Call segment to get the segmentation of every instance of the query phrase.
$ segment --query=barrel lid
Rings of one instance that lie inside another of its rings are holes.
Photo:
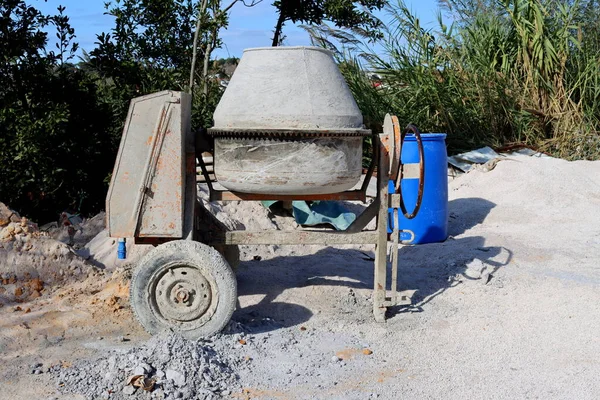
[[[421,139],[424,141],[444,141],[447,136],[447,134],[443,133],[421,133]],[[413,134],[407,134],[405,138],[406,141],[410,141],[411,142],[416,141],[416,136]]]

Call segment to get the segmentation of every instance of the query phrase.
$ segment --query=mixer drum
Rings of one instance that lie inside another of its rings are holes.
[[[245,50],[239,65],[214,113],[215,126],[208,131],[215,138],[214,171],[218,182],[231,191],[264,194],[330,194],[350,189],[360,180],[362,169],[362,140],[370,131],[364,130],[360,111],[330,52],[317,47],[271,47]]]

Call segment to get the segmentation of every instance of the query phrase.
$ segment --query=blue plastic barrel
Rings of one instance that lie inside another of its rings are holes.
[[[413,231],[415,235],[413,244],[419,244],[439,242],[446,240],[448,233],[448,198],[447,155],[445,142],[446,134],[440,133],[425,133],[421,135],[424,147],[425,169],[424,173],[425,183],[422,204],[416,218],[409,220],[404,217],[401,210],[398,210],[399,222],[399,229],[405,229]],[[409,213],[413,210],[417,200],[419,183],[419,179],[404,179],[401,184],[404,202]],[[403,163],[419,163],[419,157],[418,144],[414,135],[407,135],[403,146],[401,159]],[[400,240],[410,240],[411,236],[407,233],[400,233]],[[389,192],[393,194],[394,188],[393,181],[389,181]],[[393,221],[393,209],[389,208],[389,221]],[[388,232],[392,233],[393,223],[388,225]]]

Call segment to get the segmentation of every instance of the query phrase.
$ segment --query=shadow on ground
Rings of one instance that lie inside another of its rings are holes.
[[[369,289],[373,287],[373,251],[365,252],[354,249],[325,248],[314,254],[302,256],[284,256],[262,261],[250,261],[242,263],[238,271],[238,296],[264,294],[261,301],[256,304],[236,311],[233,318],[255,332],[266,331],[303,324],[313,316],[313,312],[305,306],[277,301],[280,294],[291,288],[317,286],[345,287],[349,289]],[[497,270],[511,261],[512,251],[502,247],[486,247],[484,237],[461,235],[472,227],[482,223],[495,204],[483,199],[468,198],[450,201],[449,239],[442,243],[427,244],[415,246],[404,246],[399,251],[398,288],[402,290],[416,290],[411,306],[391,308],[390,314],[405,312],[422,312],[425,305],[448,289],[456,285],[455,277],[462,274],[465,279],[474,279],[464,274],[474,260],[479,260],[487,268],[484,280],[492,280]],[[332,288],[332,296],[323,297],[323,301],[336,302],[336,296],[344,296]]]

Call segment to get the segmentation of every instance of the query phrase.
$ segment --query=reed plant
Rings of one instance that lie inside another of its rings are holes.
[[[363,43],[359,37],[324,29],[313,29],[311,34],[315,42],[335,50],[343,73],[368,123],[372,125],[387,112],[395,113],[405,124],[414,123],[429,132],[447,132],[450,152],[458,152],[486,145],[497,148],[509,145],[522,144],[566,159],[600,159],[600,46],[597,22],[590,21],[598,11],[587,2],[550,0],[502,0],[463,19],[455,18],[452,25],[445,24],[440,10],[437,29],[425,29],[403,0],[387,7],[389,23],[385,25],[382,39],[374,43]],[[371,71],[382,77],[383,85],[376,89],[370,85],[368,75]]]

